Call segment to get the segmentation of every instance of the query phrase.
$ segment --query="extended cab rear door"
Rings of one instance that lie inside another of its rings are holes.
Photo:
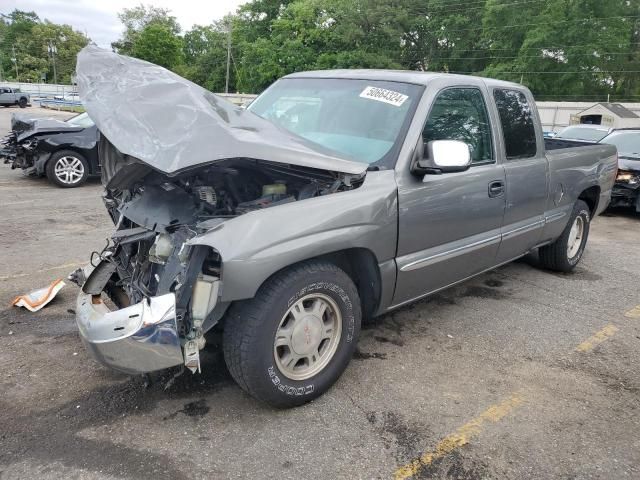
[[[505,204],[504,188],[505,184],[504,171],[497,159],[495,126],[497,121],[488,108],[489,96],[485,84],[477,79],[469,79],[469,84],[453,85],[449,77],[431,82],[415,118],[423,140],[427,142],[434,140],[459,140],[469,144],[473,163],[470,169],[463,172],[425,175],[421,177],[411,174],[408,165],[399,163],[395,173],[398,185],[399,219],[397,263],[398,273],[393,303],[396,306],[455,283],[494,265],[498,249]],[[418,141],[417,136],[408,141]]]
[[[498,253],[497,263],[503,263],[518,257],[538,244],[541,238],[545,222],[544,215],[548,192],[548,163],[545,153],[543,137],[533,98],[528,90],[509,86],[491,88],[492,106],[498,113],[501,135],[501,146],[498,152],[505,170],[506,184],[506,204],[502,232],[502,240]]]

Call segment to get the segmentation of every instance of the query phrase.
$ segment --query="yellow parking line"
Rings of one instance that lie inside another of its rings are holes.
[[[434,461],[450,453],[456,449],[468,443],[472,437],[476,436],[482,431],[483,425],[487,422],[497,422],[508,414],[523,402],[522,396],[518,393],[513,393],[510,397],[498,404],[490,407],[475,418],[459,428],[453,433],[441,440],[436,446],[435,450],[429,452],[425,452],[421,457],[396,470],[394,475],[396,480],[401,480],[409,478],[417,474],[423,466],[428,466]]]
[[[518,393],[513,393],[510,397],[499,404],[491,406],[477,417],[459,428],[453,433],[441,440],[433,451],[426,452],[419,458],[397,469],[394,474],[395,480],[403,480],[417,475],[422,468],[429,465],[460,447],[464,446],[474,437],[480,434],[485,423],[499,421],[522,403],[524,398]],[[585,352],[590,351],[596,346],[614,335],[619,330],[614,324],[609,324],[576,347],[576,351]],[[640,318],[640,304],[623,315],[629,318]]]
[[[637,305],[637,306],[630,310],[625,313],[624,316],[628,318],[640,318],[640,305]]]
[[[77,267],[89,263],[86,261],[84,262],[74,262],[47,268],[34,271],[28,273],[24,273],[5,276],[0,276],[0,281],[9,280],[25,277],[47,272],[61,269]]]
[[[603,342],[615,334],[619,330],[616,326],[612,324],[608,324],[602,329],[576,347],[576,351],[585,352],[592,350],[594,347]]]

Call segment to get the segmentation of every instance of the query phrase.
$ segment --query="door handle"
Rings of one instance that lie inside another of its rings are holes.
[[[489,197],[500,197],[504,195],[505,191],[505,185],[504,181],[500,180],[496,180],[489,183],[488,189],[488,193]]]

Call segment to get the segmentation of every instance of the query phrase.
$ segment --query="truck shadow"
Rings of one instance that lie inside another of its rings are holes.
[[[30,458],[43,465],[58,462],[65,466],[116,477],[166,479],[186,479],[192,477],[183,472],[197,470],[197,464],[185,469],[184,461],[174,463],[174,459],[166,455],[152,452],[143,443],[138,450],[135,442],[127,442],[129,446],[105,440],[85,437],[80,433],[87,429],[104,427],[126,417],[149,414],[155,410],[161,400],[184,398],[190,400],[179,410],[166,416],[161,420],[170,420],[180,414],[190,417],[201,417],[208,413],[207,397],[233,383],[224,363],[217,354],[205,350],[203,355],[204,373],[193,375],[188,371],[176,376],[177,369],[148,377],[140,376],[132,377],[104,371],[110,384],[89,391],[59,406],[42,411],[24,413],[25,409],[3,404],[4,414],[3,429],[0,444],[6,444],[0,451],[0,464],[10,465],[18,459]],[[5,443],[8,439],[12,439],[10,444]]]
[[[634,220],[640,220],[640,213],[635,210],[634,208],[630,207],[615,207],[613,208],[609,208],[600,215],[607,217],[621,217]]]

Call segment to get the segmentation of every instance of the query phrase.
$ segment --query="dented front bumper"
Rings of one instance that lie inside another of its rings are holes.
[[[110,310],[99,297],[81,292],[77,298],[76,320],[83,342],[93,357],[105,366],[130,374],[144,373],[163,369],[182,364],[184,360],[177,327],[175,295],[172,293],[150,298],[139,303],[119,310]]]

